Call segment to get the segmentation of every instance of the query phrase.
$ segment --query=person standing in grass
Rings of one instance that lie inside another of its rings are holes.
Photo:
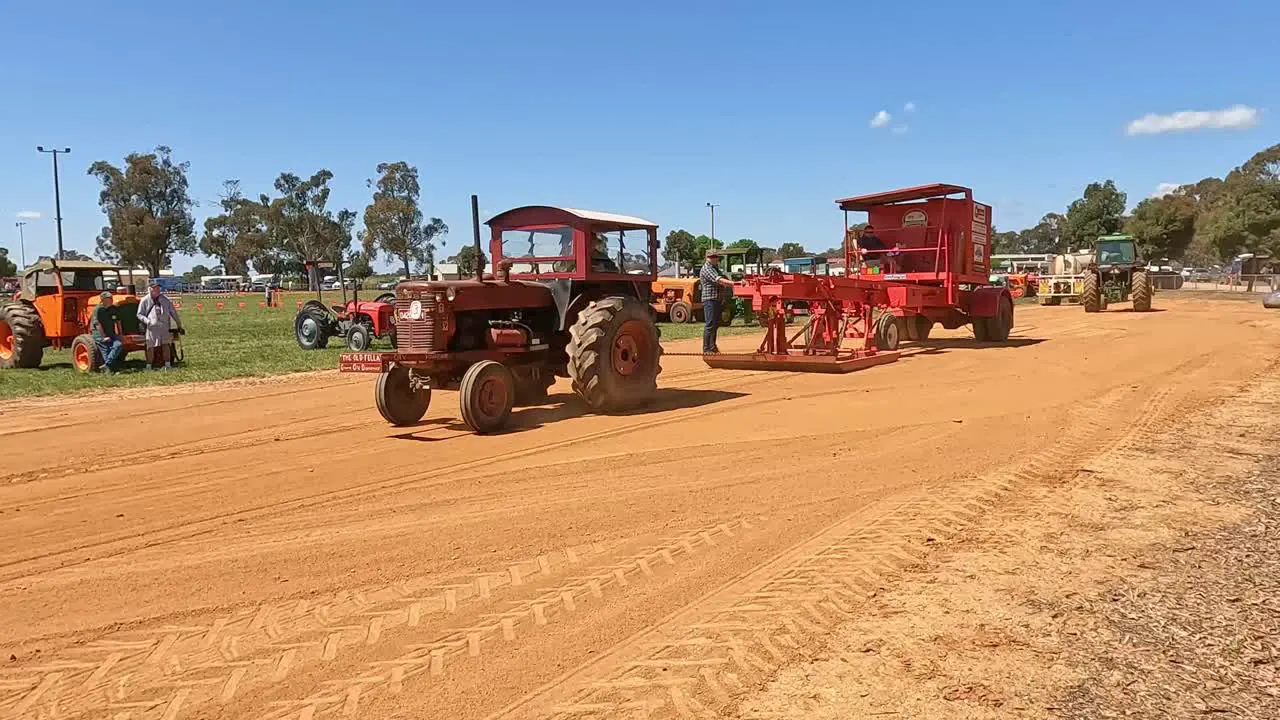
[[[145,352],[148,365],[154,367],[157,352],[163,362],[163,370],[168,371],[172,366],[171,351],[174,325],[181,329],[181,320],[170,299],[163,293],[158,280],[154,279],[150,283],[148,295],[142,299],[138,306],[137,317],[145,329]]]

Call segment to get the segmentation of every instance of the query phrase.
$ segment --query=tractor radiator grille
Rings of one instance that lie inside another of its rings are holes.
[[[433,299],[425,297],[419,300],[422,308],[420,319],[411,319],[410,309],[414,300],[405,298],[396,298],[396,335],[397,349],[405,351],[419,351],[434,352],[443,350],[444,338],[438,331],[440,320],[438,313],[439,308]]]

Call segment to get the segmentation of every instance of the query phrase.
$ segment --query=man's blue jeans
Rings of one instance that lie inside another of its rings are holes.
[[[96,341],[98,348],[104,359],[104,367],[114,369],[123,350],[123,343],[117,338],[107,338]]]
[[[704,319],[703,354],[718,352],[717,343],[717,335],[719,319],[721,312],[721,302],[717,300],[703,300],[703,307]]]

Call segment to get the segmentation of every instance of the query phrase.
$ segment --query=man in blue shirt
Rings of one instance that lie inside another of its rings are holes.
[[[712,354],[719,353],[717,345],[717,334],[720,317],[723,307],[721,299],[722,287],[733,287],[733,282],[718,267],[720,256],[715,250],[709,250],[706,256],[706,260],[699,274],[699,287],[705,323],[703,342],[703,354]]]

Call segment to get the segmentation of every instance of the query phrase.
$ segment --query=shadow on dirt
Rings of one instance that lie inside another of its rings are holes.
[[[1105,313],[1134,313],[1136,312],[1131,306],[1113,310],[1109,309],[1101,312]],[[1166,312],[1166,308],[1153,307],[1139,314],[1150,314]]]
[[[1032,346],[1044,342],[1043,338],[1019,338],[1015,337],[1003,342],[987,342],[964,338],[943,338],[912,342],[908,344],[904,344],[903,348],[914,347],[940,351],[947,350],[968,350],[998,348],[1018,348]]]
[[[514,409],[507,428],[489,435],[496,436],[515,434],[540,428],[547,424],[587,415],[593,414],[574,393],[558,393],[548,397],[546,403],[539,406]],[[612,415],[617,416],[640,416],[676,410],[701,407],[745,396],[745,393],[715,390],[660,388],[650,404],[642,408]],[[413,430],[390,436],[394,439],[424,442],[438,442],[465,436],[430,437],[417,434],[424,430],[437,428],[468,434],[473,432],[456,417],[427,419]]]

